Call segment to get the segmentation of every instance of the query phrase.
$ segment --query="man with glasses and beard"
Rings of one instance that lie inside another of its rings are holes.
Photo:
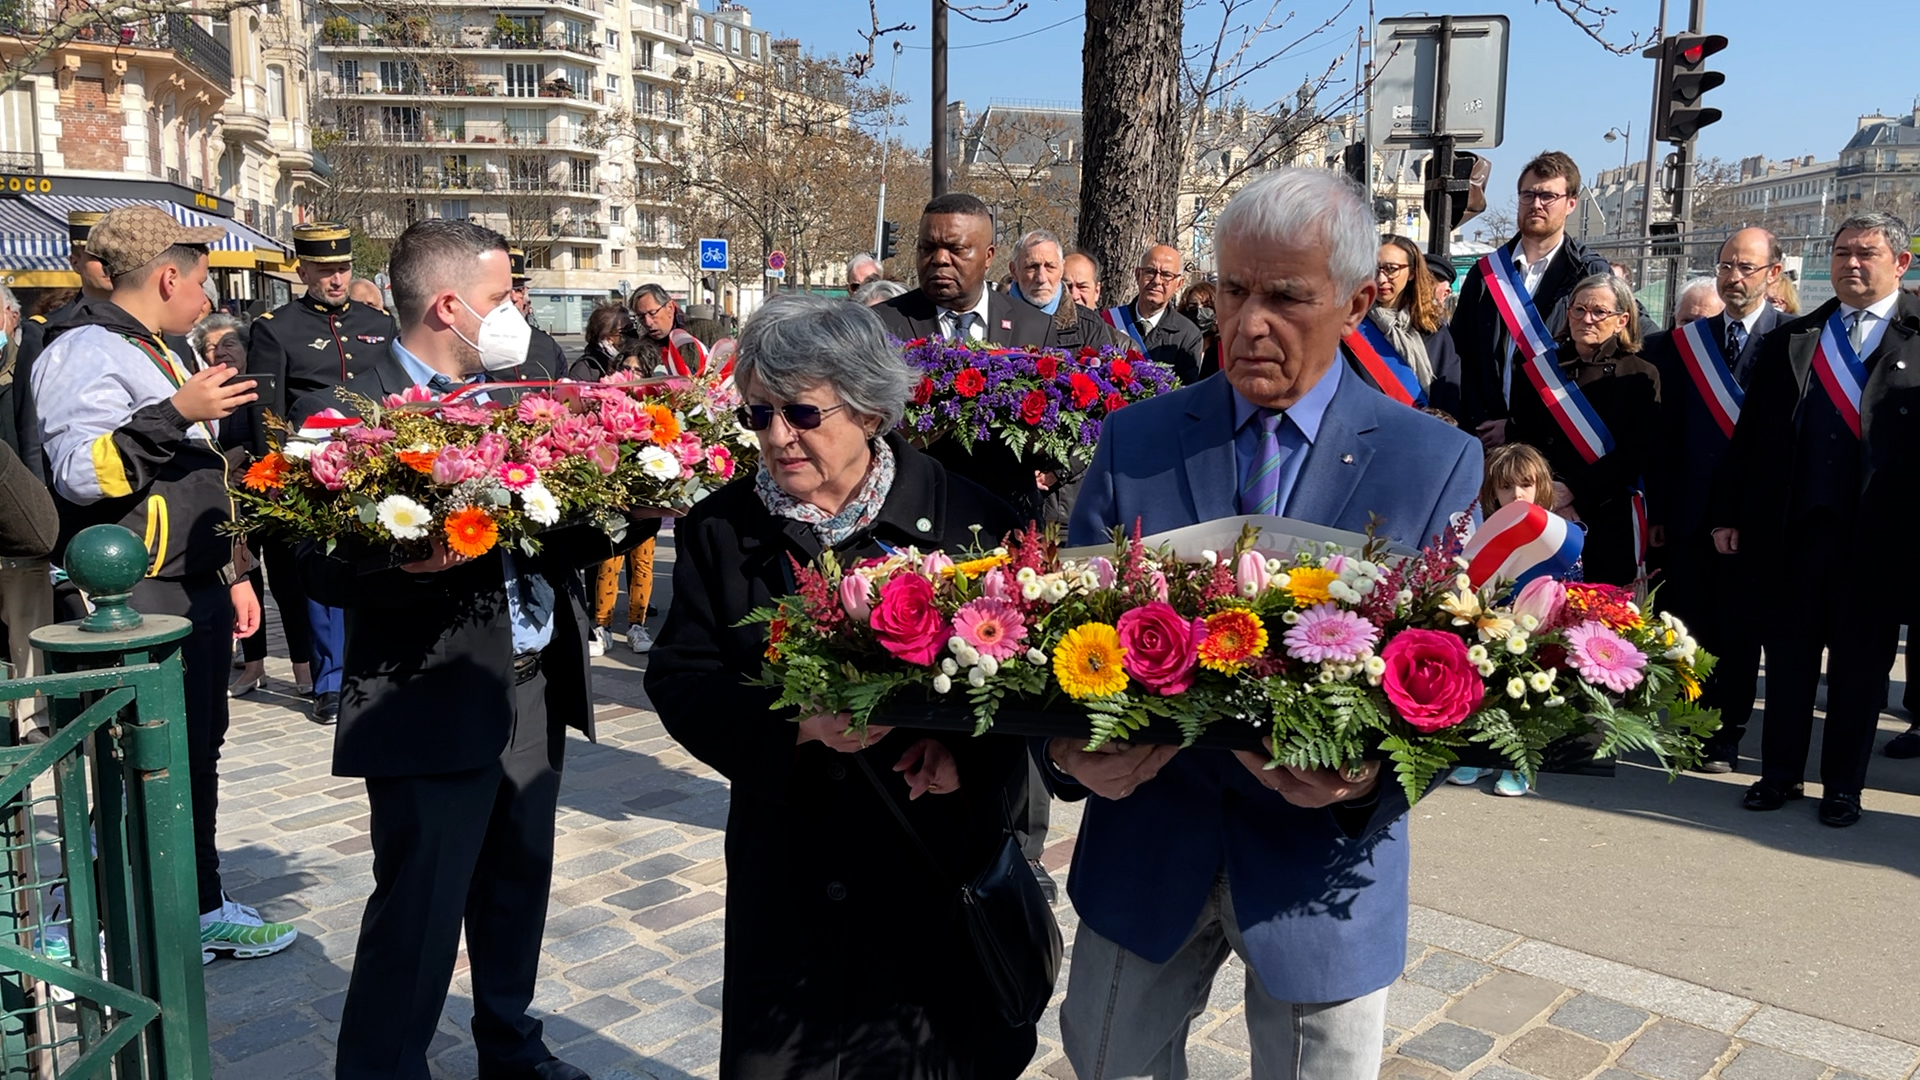
[[[1566,326],[1566,308],[1572,286],[1591,275],[1612,273],[1608,261],[1565,234],[1565,223],[1578,199],[1580,180],[1579,168],[1567,154],[1555,150],[1539,155],[1523,169],[1518,185],[1519,233],[1503,249],[1522,279],[1524,300],[1544,319],[1550,338],[1559,339]],[[1493,300],[1484,262],[1466,274],[1450,327],[1462,368],[1462,427],[1475,433],[1488,448],[1503,444],[1514,379],[1525,379],[1521,369],[1526,358],[1516,354],[1513,332]]]

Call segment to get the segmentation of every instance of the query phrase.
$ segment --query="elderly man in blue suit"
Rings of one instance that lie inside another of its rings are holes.
[[[1081,918],[1062,1021],[1065,1051],[1081,1080],[1184,1076],[1187,1033],[1230,949],[1247,963],[1246,1005],[1255,1080],[1370,1080],[1378,1073],[1388,987],[1405,963],[1408,861],[1404,796],[1369,763],[1355,773],[1268,768],[1261,754],[1138,746],[1088,754],[1077,740],[1056,739],[1044,747],[1058,795],[1088,800],[1068,888]],[[1237,194],[1218,218],[1220,376],[1119,412],[1108,423],[1072,514],[1072,543],[1099,543],[1116,527],[1156,532],[1242,513],[1276,513],[1356,532],[1378,519],[1380,534],[1410,545],[1423,545],[1471,505],[1482,480],[1482,450],[1473,437],[1388,398],[1342,368],[1338,343],[1372,307],[1378,236],[1361,193],[1339,175],[1320,170],[1285,169],[1260,177]]]

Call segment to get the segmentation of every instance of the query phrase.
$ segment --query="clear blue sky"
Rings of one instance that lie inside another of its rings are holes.
[[[1891,0],[1829,0],[1825,5],[1775,0],[1712,0],[1707,7],[1707,30],[1729,36],[1731,46],[1715,59],[1728,81],[1706,99],[1727,115],[1700,135],[1699,153],[1733,160],[1758,153],[1777,159],[1807,154],[1830,160],[1851,136],[1861,113],[1908,113],[1920,94],[1920,71],[1904,54],[1915,25],[1912,5]],[[1522,0],[1472,0],[1453,10],[1459,14],[1507,14],[1512,23],[1505,142],[1492,152],[1495,191],[1511,192],[1516,169],[1540,149],[1562,149],[1573,155],[1587,176],[1621,164],[1622,143],[1602,140],[1608,128],[1633,126],[1633,159],[1644,156],[1655,62],[1608,54],[1549,4]],[[995,98],[1079,102],[1084,0],[1030,0],[1027,10],[1006,24],[978,25],[954,15],[951,21],[950,97],[977,109]],[[844,54],[863,47],[858,32],[869,24],[867,0],[747,0],[756,25],[798,39],[815,52]],[[897,131],[911,141],[924,145],[929,131],[929,0],[877,0],[883,23],[914,22],[898,67],[898,89],[912,97]],[[1367,17],[1365,0],[1359,0],[1333,31],[1277,64],[1252,100],[1268,105],[1345,51],[1351,62],[1354,31]],[[1623,40],[1631,29],[1650,31],[1658,16],[1659,0],[1606,0],[1622,13],[1609,21],[1609,33]],[[1301,26],[1324,20],[1340,8],[1337,0],[1285,0],[1279,7],[1298,11]],[[1445,10],[1379,4],[1378,16]],[[1678,26],[1686,20],[1687,0],[1671,0],[1671,20]],[[892,54],[884,50],[873,78],[884,84]],[[1190,41],[1202,19],[1189,17]],[[1000,41],[988,48],[958,47]]]

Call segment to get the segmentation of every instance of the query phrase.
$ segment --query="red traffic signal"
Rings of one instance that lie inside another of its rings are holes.
[[[1696,107],[1705,93],[1726,82],[1724,73],[1704,69],[1705,60],[1728,47],[1728,39],[1722,35],[1684,33],[1665,38],[1650,54],[1660,57],[1656,137],[1664,142],[1683,143],[1690,141],[1700,129],[1722,119],[1721,110]]]

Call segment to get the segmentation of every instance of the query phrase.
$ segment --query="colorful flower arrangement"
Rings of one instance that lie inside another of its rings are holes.
[[[310,418],[297,431],[270,417],[272,450],[248,467],[233,493],[241,513],[233,531],[323,542],[330,551],[342,539],[426,554],[436,537],[458,555],[479,556],[503,543],[528,553],[538,551],[538,533],[564,523],[591,522],[617,538],[625,532],[628,510],[648,507],[682,511],[736,474],[740,431],[730,412],[710,406],[707,389],[680,379],[640,380],[614,375],[596,383],[561,382],[538,385],[513,402],[415,389],[379,401],[340,392],[353,417],[329,408]]]
[[[925,337],[902,344],[909,366],[921,373],[902,425],[930,439],[953,436],[969,452],[978,442],[1001,441],[1020,456],[1064,463],[1088,456],[1097,445],[1103,417],[1127,405],[1171,390],[1177,385],[1173,371],[1134,350],[1086,347],[1076,350],[1011,349]]]
[[[808,715],[845,712],[859,729],[909,693],[964,699],[981,734],[1004,708],[1055,712],[1063,734],[1087,734],[1089,749],[1166,720],[1189,745],[1211,725],[1251,724],[1277,765],[1349,769],[1368,757],[1388,758],[1411,801],[1471,748],[1485,748],[1531,779],[1549,745],[1571,736],[1597,734],[1597,755],[1647,749],[1670,771],[1694,764],[1719,715],[1697,705],[1701,681],[1715,663],[1672,615],[1646,615],[1625,590],[1539,578],[1508,599],[1504,585],[1472,586],[1462,571],[1461,534],[1443,537],[1416,557],[1395,559],[1371,540],[1362,551],[1303,543],[1284,553],[1260,550],[1258,533],[1246,529],[1233,551],[1186,562],[1133,538],[1117,538],[1111,556],[1062,559],[1055,543],[1032,529],[963,560],[911,550],[841,568],[831,557],[796,571],[798,590],[746,620],[770,626],[762,684],[781,690],[774,707]]]

